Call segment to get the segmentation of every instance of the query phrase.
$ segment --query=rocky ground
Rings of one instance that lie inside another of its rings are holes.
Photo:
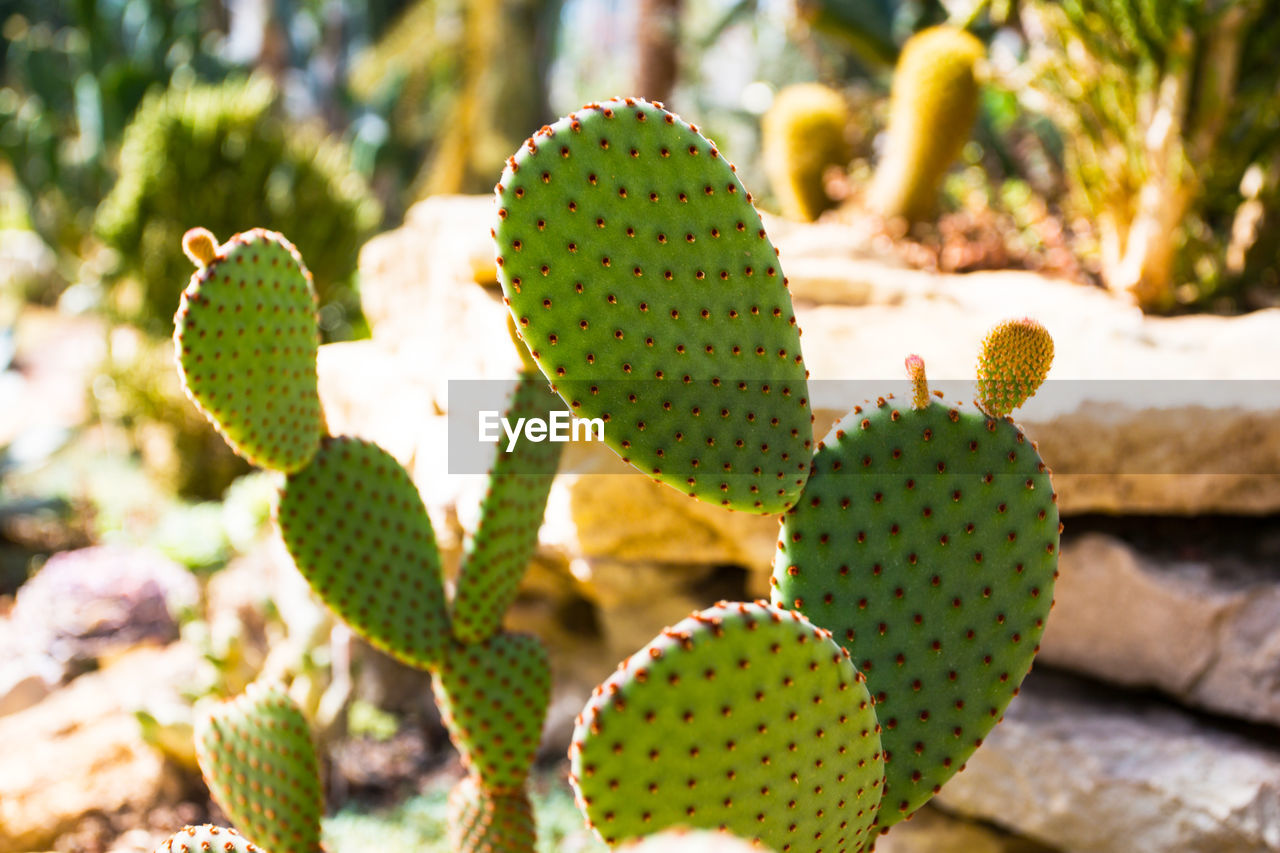
[[[1104,853],[1280,850],[1280,337],[1280,309],[1236,317],[1147,318],[1106,292],[1029,273],[930,274],[887,263],[836,225],[769,223],[796,301],[820,432],[863,398],[907,391],[901,360],[910,351],[924,356],[934,386],[965,399],[977,344],[993,321],[1026,314],[1043,320],[1058,342],[1051,382],[1018,416],[1054,469],[1065,526],[1056,603],[1036,669],[995,732],[929,810],[885,836],[877,849],[891,853]],[[136,709],[186,706],[182,691],[205,664],[197,648],[161,623],[152,599],[190,597],[159,568],[152,584],[134,583],[134,596],[51,639],[18,630],[41,597],[0,605],[0,799],[0,850],[150,850],[162,831],[216,815],[179,745],[141,741]],[[765,597],[778,521],[708,508],[630,472],[607,449],[580,444],[569,449],[552,495],[540,548],[508,627],[537,632],[553,650],[558,682],[541,758],[555,787],[573,720],[591,688],[663,627],[718,599]],[[440,198],[416,206],[403,227],[368,244],[360,262],[364,302],[374,339],[321,348],[322,392],[331,429],[378,440],[414,472],[452,566],[474,521],[484,479],[451,471],[448,437],[451,379],[506,380],[516,367],[493,277],[488,198]],[[370,656],[355,693],[410,720],[389,742],[333,736],[332,794],[382,808],[453,778],[436,719],[420,709],[425,683]],[[239,652],[246,673],[265,666],[273,650],[316,630],[310,603],[270,545],[260,545],[200,591],[209,631],[249,637]],[[49,352],[21,377],[60,425],[84,417],[84,399],[56,387],[68,374],[91,375],[94,354],[57,332],[59,320],[43,314],[31,331]],[[80,649],[69,637],[94,638],[121,613],[150,613],[151,634],[64,655],[53,669],[49,648]],[[38,431],[36,412],[0,407],[0,440]],[[285,615],[267,617],[266,598]]]

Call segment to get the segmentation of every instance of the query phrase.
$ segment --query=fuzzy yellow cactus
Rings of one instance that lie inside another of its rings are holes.
[[[985,55],[984,45],[970,33],[952,27],[938,26],[919,32],[904,44],[895,73],[891,94],[888,141],[883,158],[876,171],[869,199],[870,207],[886,219],[904,219],[910,224],[930,218],[935,209],[942,180],[968,138],[977,112],[979,93],[978,67]]]
[[[828,168],[846,166],[852,153],[845,133],[850,121],[849,109],[843,97],[837,91],[816,83],[802,83],[781,89],[763,120],[763,155],[766,172],[783,214],[787,217],[810,222],[835,203],[825,191],[824,176]]]

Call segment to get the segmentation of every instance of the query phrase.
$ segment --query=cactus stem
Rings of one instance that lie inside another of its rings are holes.
[[[214,261],[217,256],[218,242],[210,231],[202,227],[190,228],[184,235],[182,242],[184,254],[201,270]]]
[[[928,407],[930,403],[930,394],[925,371],[925,365],[923,359],[918,354],[911,354],[904,360],[908,375],[912,383],[913,392],[912,405],[914,409],[923,409]]]

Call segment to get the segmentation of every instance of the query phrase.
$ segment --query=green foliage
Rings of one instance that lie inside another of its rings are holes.
[[[134,2],[81,2],[77,0],[18,0],[0,6],[4,36],[0,43],[0,158],[7,160],[20,187],[30,200],[30,223],[50,246],[75,253],[91,229],[93,209],[109,188],[112,180],[111,160],[129,118],[150,87],[198,73],[215,78],[225,73],[226,65],[206,49],[209,8],[198,0],[138,0]]]
[[[626,99],[591,105],[539,132],[512,157],[498,185],[499,218],[496,229],[499,277],[518,329],[533,357],[577,417],[604,419],[605,442],[654,479],[704,500],[755,513],[777,512],[794,502],[804,482],[812,439],[805,370],[789,292],[750,196],[716,147],[692,126],[649,102]]]
[[[104,241],[119,253],[121,274],[141,289],[136,304],[123,307],[152,329],[167,329],[189,268],[180,248],[183,232],[200,224],[221,235],[261,226],[285,232],[308,260],[329,337],[341,336],[359,316],[352,283],[358,249],[378,220],[378,208],[360,177],[349,169],[347,150],[311,128],[285,124],[278,112],[276,90],[269,80],[258,77],[215,85],[176,86],[147,96],[126,132],[120,157],[120,178],[98,211],[95,226]]]
[[[828,168],[846,169],[851,155],[846,131],[851,119],[849,109],[840,93],[821,84],[794,84],[779,91],[762,122],[764,162],[774,193],[778,198],[784,215],[803,221],[813,221],[823,211],[835,205],[825,189],[824,178]]]
[[[1273,59],[1280,44],[1280,5],[1274,0],[1222,3],[1205,0],[1148,0],[1136,3],[1083,0],[1061,3],[1035,1],[1026,10],[1046,37],[1034,45],[1029,61],[1033,86],[1063,136],[1072,214],[1089,219],[1096,231],[1096,248],[1104,281],[1115,290],[1130,291],[1147,310],[1167,310],[1178,304],[1207,304],[1225,296],[1227,308],[1275,262],[1280,245],[1274,212],[1280,193],[1280,121],[1275,93],[1280,74]]]

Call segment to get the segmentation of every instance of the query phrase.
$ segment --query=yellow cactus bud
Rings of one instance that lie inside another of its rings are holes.
[[[1004,417],[1034,395],[1045,379],[1052,363],[1054,352],[1053,340],[1044,326],[1031,318],[1001,322],[988,333],[982,344],[978,365],[978,406],[991,417]]]
[[[210,264],[217,257],[218,243],[213,234],[205,228],[197,227],[188,230],[184,235],[182,243],[184,252],[188,257],[198,268],[202,269]]]
[[[929,397],[929,389],[925,372],[925,365],[923,360],[919,355],[911,354],[905,360],[905,364],[913,389],[913,397],[912,406],[916,409],[922,409],[927,408],[930,402]]]

